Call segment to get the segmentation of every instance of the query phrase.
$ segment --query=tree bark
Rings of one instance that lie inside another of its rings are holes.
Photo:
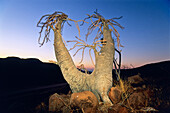
[[[84,46],[84,48],[89,47],[94,50],[95,60],[95,68],[93,72],[91,74],[83,73],[77,69],[68,51],[63,42],[61,33],[61,29],[65,21],[70,20],[75,22],[79,22],[71,19],[69,19],[67,15],[61,12],[54,12],[53,14],[49,15],[49,14],[42,16],[37,24],[37,27],[41,27],[39,40],[40,42],[41,34],[44,30],[42,29],[45,28],[45,34],[44,39],[42,43],[39,43],[43,46],[44,42],[49,40],[49,35],[51,28],[54,32],[54,45],[55,55],[59,66],[65,79],[68,83],[73,93],[75,93],[85,91],[90,91],[94,93],[100,102],[100,98],[104,103],[108,103],[112,104],[108,96],[108,92],[109,92],[113,84],[112,77],[113,62],[115,51],[115,47],[114,42],[111,35],[111,30],[109,29],[109,25],[111,25],[117,35],[115,36],[119,35],[118,33],[112,25],[116,25],[122,28],[124,28],[119,24],[113,20],[114,18],[106,20],[101,15],[96,12],[91,16],[87,18],[85,18],[83,22],[85,22],[85,20],[91,18],[89,19],[94,18],[99,19],[91,23],[88,29],[88,35],[85,36],[87,36],[97,27],[99,27],[99,32],[104,38],[102,39],[106,41],[106,43],[103,43],[100,51],[96,50],[97,43],[98,45],[100,41],[93,43],[94,45],[87,46],[83,40],[83,42],[82,46]],[[76,47],[75,45],[73,48]]]
[[[55,32],[54,30],[54,46],[56,58],[59,65],[61,69],[63,75],[65,79],[68,83],[73,93],[85,91],[90,91],[94,93],[98,99],[99,101],[100,99],[106,103],[108,103],[112,104],[108,96],[108,93],[110,89],[112,86],[112,72],[113,66],[114,48],[114,44],[113,40],[111,36],[111,33],[107,24],[105,26],[104,24],[103,32],[104,40],[108,41],[104,47],[102,47],[102,52],[101,52],[97,54],[95,52],[95,62],[96,60],[95,68],[92,74],[86,74],[79,71],[76,67],[68,51],[63,42],[61,34],[61,27],[62,21],[57,24],[57,28]]]
[[[57,28],[55,32],[54,30],[54,44],[55,54],[56,58],[61,70],[63,75],[65,79],[68,83],[69,84],[72,91],[73,92],[81,92],[83,90],[87,90],[87,88],[85,84],[84,86],[85,82],[85,74],[81,72],[78,70],[77,69],[68,51],[63,42],[61,34],[61,27],[62,21],[61,21],[57,24]]]
[[[114,43],[112,38],[111,33],[107,24],[104,24],[103,28],[103,32],[104,40],[106,40],[106,45],[104,45],[99,54],[96,58],[96,67],[95,65],[96,70],[95,77],[96,75],[95,80],[96,78],[95,82],[96,90],[99,94],[102,100],[102,101],[106,102],[111,103],[110,99],[108,97],[108,93],[111,88],[113,83],[112,78],[113,61],[114,55]]]

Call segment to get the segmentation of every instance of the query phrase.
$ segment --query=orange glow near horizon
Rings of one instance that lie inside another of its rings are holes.
[[[0,58],[15,57],[22,58],[20,59],[34,58],[38,59],[43,62],[48,62],[52,61],[56,62],[56,59],[54,58],[48,59],[42,58],[44,57],[39,58],[35,56],[19,56],[11,55],[7,56],[9,55],[3,55],[5,56],[1,55]],[[127,63],[127,61],[125,64],[121,64],[121,67],[122,69],[127,68],[134,68],[142,66],[147,64],[159,62],[165,61],[167,60],[159,60],[161,61],[149,62],[142,62],[139,64],[136,63],[136,64]],[[82,63],[86,69],[89,70],[93,70],[95,66],[93,65],[91,61],[80,63],[78,61],[74,62],[76,67],[80,66]],[[169,60],[168,58],[167,61]],[[114,65],[113,68],[114,70]]]

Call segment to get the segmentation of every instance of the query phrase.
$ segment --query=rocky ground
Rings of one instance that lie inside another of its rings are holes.
[[[170,106],[169,102],[170,98],[168,94],[168,87],[160,87],[160,85],[153,84],[149,82],[145,79],[141,78],[140,75],[129,76],[126,80],[122,80],[123,86],[122,84],[121,86],[119,81],[114,81],[114,87],[112,87],[110,93],[109,91],[109,96],[111,100],[113,103],[113,105],[105,104],[101,102],[99,102],[93,93],[88,91],[77,93],[72,93],[68,90],[70,86],[66,85],[58,88],[52,88],[40,90],[37,91],[37,90],[26,93],[19,95],[14,95],[5,97],[1,102],[1,106],[0,112],[5,113],[168,113],[170,109],[169,110]]]
[[[164,111],[165,110],[166,106],[168,109],[169,105],[168,102],[167,102],[158,96],[161,91],[156,92],[158,91],[156,90],[160,90],[153,86],[148,84],[144,84],[147,83],[139,76],[141,75],[137,75],[129,77],[126,81],[123,81],[123,86],[120,85],[118,81],[115,81],[114,87],[112,87],[110,93],[109,91],[109,96],[113,103],[113,105],[105,104],[101,102],[99,102],[93,93],[88,91],[77,93],[73,93],[73,95],[70,91],[67,95],[63,94],[60,95],[56,93],[50,96],[49,98],[49,102],[43,102],[36,106],[36,112],[39,113],[45,112],[50,113],[79,113],[133,113],[131,112],[138,113],[149,113],[166,112],[168,111]],[[161,104],[165,104],[165,107],[163,111],[162,105]]]

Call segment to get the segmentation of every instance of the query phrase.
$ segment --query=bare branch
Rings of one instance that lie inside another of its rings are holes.
[[[80,48],[79,48],[73,56],[74,56],[82,49],[86,47],[82,47]]]
[[[122,29],[124,29],[124,27],[119,24],[119,23],[112,19],[108,19],[112,22],[108,22],[110,23],[120,27]],[[117,24],[114,24],[115,22]],[[114,23],[112,23],[113,21]]]
[[[112,20],[116,19],[120,19],[124,17],[122,16],[118,17],[116,17],[112,18]]]
[[[85,48],[84,46],[82,53],[82,57],[80,62],[78,63],[82,63],[84,56],[84,52]]]
[[[77,39],[84,43],[85,45],[85,41],[84,41],[80,39],[76,36],[76,40]]]
[[[73,26],[68,22],[67,20],[67,24],[70,26]]]
[[[122,29],[124,29],[124,27],[120,25],[117,21],[114,20],[118,19],[117,20],[122,18],[122,16],[117,18],[106,19],[101,15],[96,11],[98,10],[96,10],[93,15],[88,15],[88,17],[84,19],[84,21],[88,19],[90,19],[90,20],[92,24],[88,27],[88,31],[86,35],[86,41],[88,37],[98,26],[99,30],[98,29],[97,34],[94,40],[94,43],[99,37],[99,33],[101,37],[103,33],[102,32],[102,28],[104,24],[107,24],[111,26],[112,28],[111,30],[115,36],[116,36],[118,45],[117,44],[118,48],[120,47],[124,47],[120,44],[120,40],[119,38],[120,36],[118,32],[115,28],[114,26],[117,26],[121,28]],[[94,21],[92,19],[94,18],[94,19],[98,19]]]
[[[118,52],[119,56],[119,64],[118,64],[116,59],[115,58],[113,62],[115,67],[115,72],[117,75],[117,80],[121,79],[120,78],[120,74],[121,62],[121,52],[115,48],[115,51]],[[117,65],[118,67],[118,72],[117,69]]]
[[[91,53],[91,49],[93,48],[90,48],[89,51],[89,55],[93,65],[95,65],[92,58]]]
[[[78,23],[78,22],[83,21],[85,23],[89,23],[84,20],[80,20],[76,21],[69,18],[68,19],[68,20],[73,21],[75,23],[77,30],[78,28],[79,37],[81,37],[80,34],[80,29]],[[70,24],[69,23],[69,25],[70,25]]]
[[[62,22],[61,30],[63,26],[65,21],[66,21],[68,16],[65,14],[61,12],[55,12],[52,14],[47,14],[41,17],[37,24],[37,27],[40,27],[41,29],[39,33],[40,33],[40,35],[38,41],[41,47],[43,45],[45,41],[48,42],[49,40],[49,36],[51,28],[53,31],[57,31],[60,35],[62,34],[58,31],[56,30],[58,30],[57,26],[59,22]],[[45,27],[44,37],[42,42],[40,42],[41,38],[41,35],[44,29]],[[63,38],[62,38],[65,44],[66,44]]]

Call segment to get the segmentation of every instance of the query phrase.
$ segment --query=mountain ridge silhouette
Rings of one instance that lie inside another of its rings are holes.
[[[66,83],[66,82],[64,78],[58,65],[50,63],[46,63],[42,62],[38,59],[33,58],[23,59],[16,57],[10,57],[6,58],[0,58],[0,73],[1,77],[0,82],[0,87],[1,91],[5,93],[9,93],[15,91],[24,89],[28,89],[37,87],[49,85],[53,84]]]
[[[13,91],[38,87],[41,86],[45,86],[54,84],[67,83],[62,75],[61,71],[58,65],[51,63],[43,62],[38,59],[34,58],[23,59],[18,57],[9,57],[5,58],[0,58],[0,72],[1,76],[0,83],[0,87],[1,91],[5,93],[9,93]],[[166,87],[166,85],[170,85],[169,81],[170,79],[170,70],[169,72],[170,66],[170,61],[162,61],[164,62],[160,62],[143,65],[143,66],[131,69],[121,69],[121,77],[125,79],[130,76],[137,75],[139,72],[142,78],[146,78],[150,80],[155,79],[154,83],[165,84],[162,86]],[[113,69],[113,78],[116,77],[116,76]]]

